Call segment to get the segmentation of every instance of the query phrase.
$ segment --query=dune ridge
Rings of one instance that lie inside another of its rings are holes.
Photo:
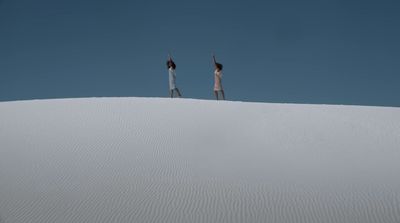
[[[40,100],[8,102],[0,102],[0,223],[38,222],[212,222],[294,222],[315,223],[324,222],[395,223],[400,222],[400,179],[397,174],[400,169],[400,108],[357,106],[280,104],[159,98],[82,98],[74,99]]]

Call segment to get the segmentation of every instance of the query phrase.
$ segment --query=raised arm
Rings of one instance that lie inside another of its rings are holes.
[[[214,53],[213,56],[213,61],[215,65],[217,63],[216,60]]]

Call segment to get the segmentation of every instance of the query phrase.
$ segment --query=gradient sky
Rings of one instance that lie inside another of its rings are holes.
[[[168,75],[165,63],[170,50],[177,64],[177,84],[184,97],[207,99],[213,99],[213,71],[211,55],[214,51],[218,61],[224,65],[224,76],[223,83],[228,100],[294,103],[342,104],[400,106],[400,1],[379,0],[373,1],[330,0],[298,1],[279,0],[273,1],[237,0],[180,0],[159,1],[153,0],[119,1],[88,0],[0,0],[0,101],[47,98],[132,96],[149,97],[166,97],[168,93]]]

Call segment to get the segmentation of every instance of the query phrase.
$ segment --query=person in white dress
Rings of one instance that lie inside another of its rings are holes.
[[[214,93],[217,100],[219,100],[219,92],[221,93],[222,99],[223,100],[225,100],[225,96],[224,91],[222,85],[222,71],[223,65],[219,63],[216,62],[215,56],[213,56],[214,66],[215,66],[214,77]]]
[[[179,90],[176,86],[176,73],[175,68],[176,70],[176,65],[172,59],[170,56],[167,62],[167,66],[169,74],[169,93],[171,98],[175,97],[174,96],[174,92],[176,92],[179,98],[180,96],[181,98],[181,94]]]

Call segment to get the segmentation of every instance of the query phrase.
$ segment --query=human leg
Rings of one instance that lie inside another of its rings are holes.
[[[221,90],[222,98],[222,100],[225,100],[225,97],[224,90]]]
[[[182,96],[178,88],[175,88],[176,91],[179,97],[181,97]]]

